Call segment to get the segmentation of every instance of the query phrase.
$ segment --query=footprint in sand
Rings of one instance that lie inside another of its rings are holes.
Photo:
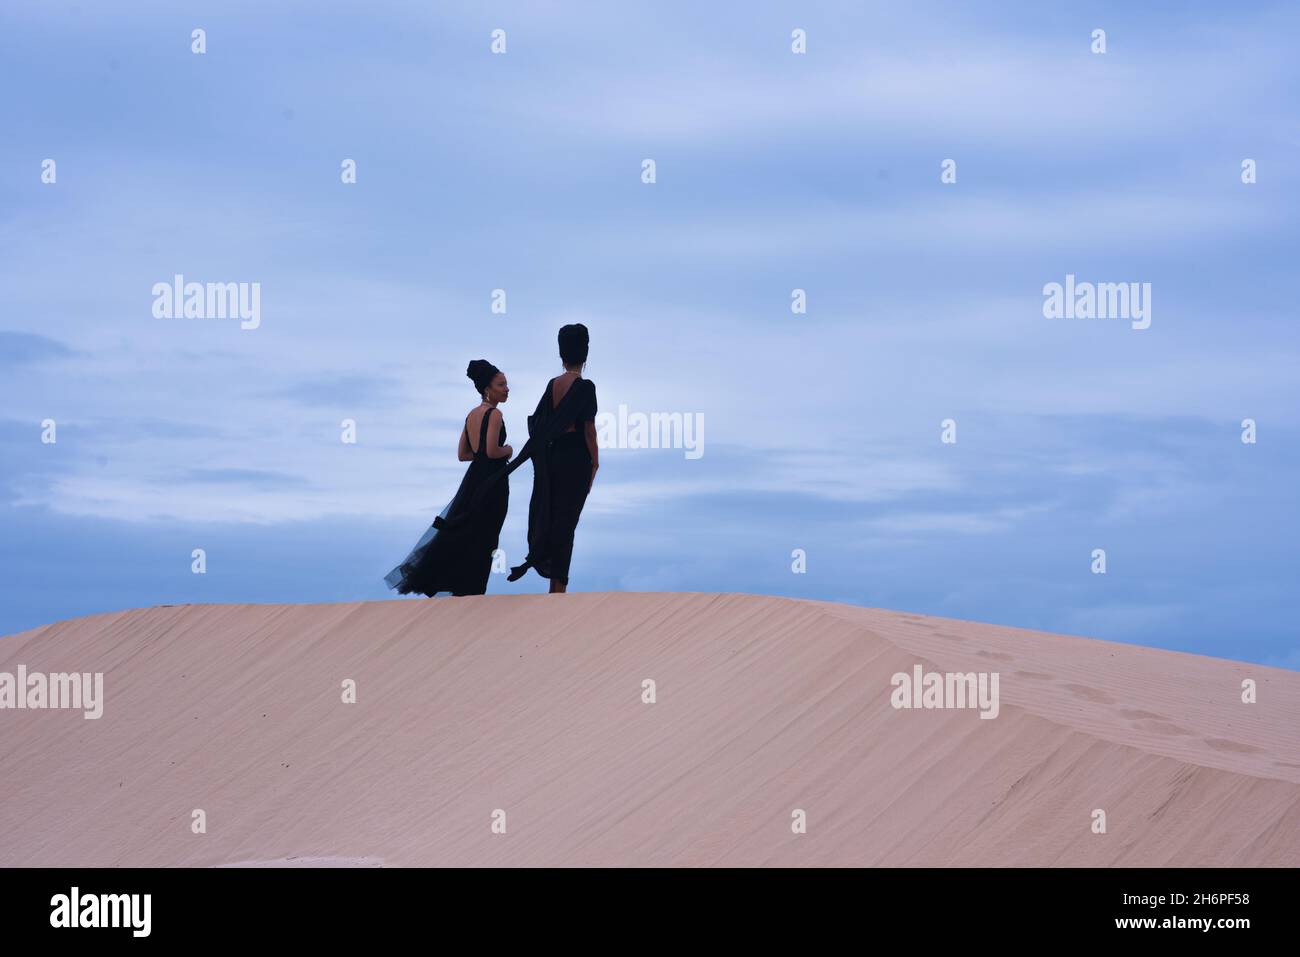
[[[982,650],[977,652],[978,656],[995,660],[997,661],[1006,662],[1014,660],[1012,655],[999,652],[991,652]]]
[[[933,634],[937,636],[947,638],[956,641],[966,641],[965,637],[950,633],[936,631]]]
[[[1194,732],[1163,720],[1146,720],[1131,722],[1131,726],[1139,730],[1169,736],[1183,736],[1190,735]]]
[[[1164,720],[1166,716],[1159,714],[1136,709],[1123,709],[1118,713],[1123,717],[1136,720],[1147,719]]]
[[[1051,674],[1027,671],[1017,671],[1013,673],[1013,677],[1035,680],[1051,680],[1056,677]]]
[[[1072,693],[1075,697],[1094,702],[1108,704],[1112,704],[1116,702],[1111,696],[1100,690],[1086,686],[1074,684],[1065,684],[1064,687]]]
[[[1216,750],[1240,753],[1262,753],[1263,749],[1233,741],[1226,739],[1203,739],[1205,743]]]

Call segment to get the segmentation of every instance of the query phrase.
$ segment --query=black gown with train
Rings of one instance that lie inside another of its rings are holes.
[[[534,479],[529,511],[528,554],[524,563],[512,569],[509,580],[518,580],[531,567],[544,577],[567,585],[576,528],[589,491],[592,475],[592,459],[586,442],[585,423],[595,419],[597,411],[596,389],[592,381],[577,378],[559,404],[553,406],[553,379],[549,382],[533,416],[529,417],[530,446],[534,469]],[[575,431],[565,431],[571,423]]]
[[[485,594],[491,569],[493,553],[498,548],[500,532],[508,510],[508,464],[505,458],[492,459],[487,456],[487,438],[490,421],[497,409],[489,409],[483,416],[477,448],[454,497],[404,560],[385,577],[385,581],[400,594],[417,593],[429,596],[446,592],[459,596]],[[497,445],[505,445],[506,431],[502,417]]]

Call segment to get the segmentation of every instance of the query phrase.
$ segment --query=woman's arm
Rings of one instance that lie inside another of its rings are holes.
[[[588,492],[590,490],[599,466],[599,453],[596,429],[594,422],[597,413],[598,405],[595,384],[587,380],[586,412],[584,430],[584,436],[592,463],[592,469]]]
[[[470,461],[473,457],[472,450],[469,445],[468,437],[467,424],[460,435],[457,457],[459,461]]]
[[[498,444],[500,431],[489,418],[487,441],[487,456],[491,459],[509,458],[514,452],[509,444],[502,446]],[[486,415],[491,416],[495,413],[500,415],[499,410],[489,409]]]
[[[597,471],[599,467],[599,454],[596,429],[594,424],[594,420],[587,420],[584,427],[584,434],[587,446],[592,462],[592,467],[591,478],[589,482],[589,492]]]

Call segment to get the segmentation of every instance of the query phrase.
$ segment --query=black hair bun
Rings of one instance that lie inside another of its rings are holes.
[[[477,391],[481,394],[488,388],[500,370],[491,363],[483,359],[477,359],[471,361],[468,365],[466,374],[473,382]]]
[[[560,356],[565,365],[579,365],[587,361],[589,346],[589,334],[586,326],[580,323],[564,325],[558,332],[558,341]]]

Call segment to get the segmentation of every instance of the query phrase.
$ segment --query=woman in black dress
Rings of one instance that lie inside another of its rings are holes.
[[[529,417],[530,448],[534,469],[534,483],[529,512],[528,556],[523,564],[512,569],[509,581],[521,579],[530,566],[550,581],[550,593],[564,593],[567,589],[575,530],[598,467],[598,449],[594,421],[597,411],[596,386],[581,375],[587,359],[589,342],[588,330],[581,323],[563,326],[557,338],[565,372],[549,382],[533,416]]]
[[[388,584],[402,594],[419,593],[431,596],[445,591],[457,596],[484,594],[508,505],[509,489],[507,463],[513,451],[506,441],[503,417],[497,406],[508,400],[509,390],[505,375],[490,363],[480,359],[470,362],[467,373],[484,401],[469,413],[459,439],[458,460],[470,462],[457,493],[405,560],[385,577]]]

